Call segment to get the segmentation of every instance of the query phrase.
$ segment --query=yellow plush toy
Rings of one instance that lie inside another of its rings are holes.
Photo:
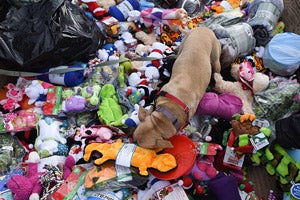
[[[107,161],[111,160],[115,160],[116,164],[121,165],[127,167],[131,166],[139,168],[139,174],[146,176],[149,174],[147,170],[149,168],[153,168],[158,170],[162,172],[167,172],[175,168],[177,164],[175,157],[171,154],[167,153],[160,154],[156,151],[151,149],[146,149],[138,146],[134,144],[124,144],[120,138],[111,144],[107,143],[96,143],[98,142],[88,144],[85,148],[84,153],[84,160],[88,162],[93,157],[94,153],[101,153],[102,157],[95,159],[94,162],[95,165],[101,165]]]
[[[222,0],[224,1],[217,2],[211,6],[211,10],[212,10],[218,14],[223,12],[225,11],[229,11],[237,8],[240,7],[241,3],[241,1],[239,0]]]

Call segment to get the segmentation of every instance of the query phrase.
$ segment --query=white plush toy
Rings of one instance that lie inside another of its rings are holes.
[[[144,60],[143,65],[140,69],[140,70],[144,70],[148,67],[151,66],[155,66],[153,67],[159,68],[163,63],[162,58],[163,60],[165,50],[169,47],[160,42],[154,42],[151,47],[150,50],[150,55],[149,53],[148,57],[158,58],[155,60],[149,61],[145,61]]]
[[[25,88],[25,93],[29,98],[28,104],[30,105],[34,103],[38,104],[38,100],[41,96],[42,95],[46,95],[48,91],[48,90],[43,87],[41,83],[37,80],[33,80],[30,85]]]
[[[66,138],[63,137],[60,133],[60,127],[63,123],[59,121],[49,117],[45,117],[44,119],[40,119],[38,122],[39,128],[39,134],[35,142],[35,147],[41,156],[42,157],[47,157],[51,155],[54,155],[55,152],[58,152],[58,145],[61,144],[66,144]]]

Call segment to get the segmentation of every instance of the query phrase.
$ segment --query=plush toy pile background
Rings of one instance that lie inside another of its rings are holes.
[[[284,197],[273,194],[271,187],[269,197],[261,197],[256,194],[252,181],[247,178],[245,168],[249,165],[262,165],[280,186],[286,200],[290,198],[291,181],[300,182],[299,144],[297,140],[299,136],[299,105],[300,85],[294,75],[299,66],[299,59],[285,68],[279,68],[287,63],[273,64],[270,55],[266,58],[267,46],[279,35],[299,42],[299,36],[284,35],[284,24],[279,17],[283,9],[280,1],[241,1],[237,0],[217,1],[153,1],[140,0],[108,1],[82,0],[70,2],[85,12],[86,15],[105,36],[103,43],[86,62],[79,60],[49,69],[44,69],[43,73],[53,70],[77,68],[81,69],[61,74],[44,74],[39,76],[19,77],[16,82],[5,85],[0,92],[1,115],[0,132],[0,199],[113,199],[117,200],[136,199],[140,200],[157,199],[229,199],[280,199]],[[155,92],[170,79],[177,49],[184,35],[183,30],[187,31],[198,26],[206,26],[212,28],[222,45],[222,74],[213,74],[216,84],[214,88],[209,88],[200,103],[195,117],[188,126],[171,139],[174,143],[174,149],[158,150],[140,148],[132,139],[132,135],[139,122],[138,111],[140,105],[150,110],[155,100]],[[263,3],[277,9],[276,24],[257,16],[250,8],[258,7]],[[175,144],[181,140],[189,142],[191,152]],[[181,152],[188,152],[191,163],[187,162],[180,156]]]

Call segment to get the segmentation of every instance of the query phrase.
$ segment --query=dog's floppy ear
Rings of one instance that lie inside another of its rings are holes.
[[[144,121],[147,115],[149,115],[148,111],[142,106],[141,105],[138,111],[138,117],[140,121]]]

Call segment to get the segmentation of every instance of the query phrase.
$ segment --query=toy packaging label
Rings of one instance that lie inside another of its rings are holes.
[[[223,164],[229,167],[236,169],[241,169],[243,165],[245,155],[242,155],[239,159],[236,153],[230,148],[232,147],[227,146],[226,149],[223,161]]]
[[[122,148],[120,150],[118,154],[116,159],[116,163],[115,167],[118,179],[118,181],[128,181],[132,180],[131,172],[130,168],[131,164],[131,160],[134,152],[135,152],[136,146],[135,144],[124,144]]]
[[[131,181],[133,179],[132,176],[130,167],[126,167],[119,165],[115,165],[115,167],[117,178],[118,181],[121,182]]]
[[[185,192],[183,188],[176,183],[171,185],[170,185],[161,189],[156,192],[156,197],[157,195],[158,200],[172,200],[176,199],[185,200],[189,200],[189,199]]]
[[[52,194],[52,199],[59,200],[72,200],[73,198],[76,194],[80,186],[84,183],[84,179],[87,172],[86,169],[80,166],[75,166],[72,171],[72,172],[68,177],[66,181],[59,187],[59,189]]]
[[[120,150],[117,156],[116,160],[116,164],[119,165],[127,167],[130,167],[131,165],[131,161],[134,151],[135,153],[136,145],[134,144],[124,144]]]
[[[54,87],[50,87],[48,90],[48,91],[45,104],[43,110],[43,114],[46,115],[57,115],[60,113],[61,109],[61,102],[62,88],[61,86],[58,86]]]
[[[264,134],[263,133],[259,133],[254,135],[250,138],[251,145],[252,144],[253,145],[256,151],[257,151],[262,148],[268,145],[269,144],[268,140]]]

